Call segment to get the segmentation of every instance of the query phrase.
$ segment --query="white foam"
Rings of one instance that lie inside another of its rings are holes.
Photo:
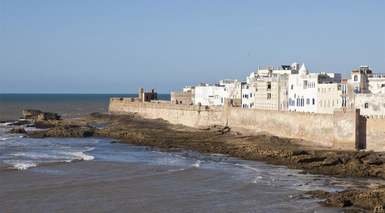
[[[253,171],[257,173],[260,173],[261,171],[261,170],[248,165],[240,164],[236,163],[235,165],[239,167]]]
[[[18,152],[16,153],[9,154],[12,156],[19,157],[23,157],[31,159],[44,159],[42,158],[49,159],[60,159],[64,157],[60,155],[55,155],[47,153],[33,152]]]
[[[17,163],[13,165],[13,167],[19,170],[25,170],[32,167],[36,167],[37,165],[34,163],[28,162],[24,162],[26,163]]]
[[[72,155],[78,160],[83,160],[87,161],[95,159],[94,158],[94,156],[85,154],[86,153],[80,152],[74,152],[70,154]]]
[[[263,177],[261,176],[256,176],[252,182],[252,183],[256,183],[263,179]]]
[[[0,137],[0,141],[5,141],[9,139],[10,138],[3,137],[5,138]]]
[[[200,159],[199,161],[198,159],[193,165],[192,163],[192,167],[199,168],[201,163]]]
[[[3,123],[0,123],[0,126],[8,126],[14,124],[11,122],[7,122]]]
[[[9,160],[4,162],[10,165],[12,165],[12,167],[18,170],[25,170],[32,167],[36,167],[37,165],[37,164],[31,161],[12,160]]]

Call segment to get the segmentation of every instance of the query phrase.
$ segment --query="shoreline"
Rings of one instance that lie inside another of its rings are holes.
[[[92,136],[107,137],[119,140],[123,143],[154,147],[168,151],[181,149],[197,151],[202,153],[223,154],[246,160],[262,161],[270,164],[286,166],[290,169],[299,169],[306,173],[319,174],[342,177],[371,177],[385,179],[385,160],[382,153],[347,151],[324,150],[319,148],[303,146],[304,141],[287,138],[281,138],[265,134],[257,135],[243,135],[227,127],[215,126],[202,129],[196,129],[178,125],[172,125],[161,119],[152,120],[143,118],[135,114],[120,115],[100,114],[96,113],[88,116],[68,120],[37,122],[36,127],[48,127],[48,130],[26,133],[31,137],[88,137]],[[338,207],[353,206],[369,210],[380,209],[385,201],[385,188],[379,187],[374,189],[362,190],[354,189],[336,193],[314,192],[309,194],[316,198],[325,199],[324,205]]]

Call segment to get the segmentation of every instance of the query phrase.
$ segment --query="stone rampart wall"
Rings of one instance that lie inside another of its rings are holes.
[[[133,112],[152,119],[161,118],[175,124],[181,124],[193,127],[200,127],[214,125],[227,125],[234,129],[257,133],[264,132],[278,136],[303,139],[315,145],[321,145],[327,147],[341,149],[355,149],[358,138],[357,128],[358,126],[357,115],[358,111],[349,111],[345,112],[341,111],[330,114],[302,113],[298,112],[283,112],[267,110],[246,109],[228,106],[222,107],[205,107],[181,105],[161,103],[146,103],[136,102],[126,99],[113,98],[110,100],[109,111],[112,113],[118,113]]]

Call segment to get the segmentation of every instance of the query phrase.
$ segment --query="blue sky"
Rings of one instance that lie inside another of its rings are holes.
[[[103,0],[44,0],[0,0],[0,93],[129,93],[136,92],[138,87],[155,88],[162,92],[201,82],[214,82],[223,78],[232,78],[243,79],[259,65],[272,65],[289,64],[293,62],[305,62],[312,72],[326,71],[348,73],[354,68],[362,64],[368,64],[377,72],[385,72],[385,0],[313,0],[225,1],[205,1],[193,0],[189,1]]]

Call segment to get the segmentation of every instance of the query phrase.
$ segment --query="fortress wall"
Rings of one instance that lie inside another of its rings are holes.
[[[181,105],[161,103],[149,103],[133,102],[129,100],[116,98],[110,99],[109,112],[114,113],[134,112],[151,119],[161,118],[175,124],[181,124],[193,127],[202,127],[212,125],[227,125],[234,129],[257,133],[264,132],[283,137],[298,138],[306,140],[317,145],[341,149],[355,149],[357,138],[357,127],[358,123],[357,118],[357,112],[336,112],[333,114],[324,114],[291,112],[283,112],[268,110],[246,109],[235,107],[209,107],[209,108],[190,105]]]
[[[124,99],[122,100],[114,98],[111,98],[109,106],[109,112],[116,113],[121,113],[128,112],[137,113],[146,118],[155,119],[160,118],[168,121],[173,124],[181,124],[192,127],[203,127],[213,125],[225,125],[225,121],[223,119],[223,110],[220,108],[211,107],[206,109],[205,107],[201,107],[193,105],[182,105],[162,103],[135,102],[128,99]]]
[[[370,118],[366,119],[366,146],[367,150],[380,151],[385,151],[385,119],[381,118]]]

